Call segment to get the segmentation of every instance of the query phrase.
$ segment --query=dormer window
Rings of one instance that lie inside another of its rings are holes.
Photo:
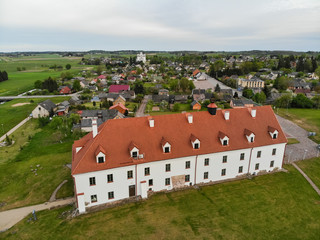
[[[274,128],[270,126],[268,126],[268,131],[272,139],[277,139],[278,135],[278,133],[277,129]]]
[[[99,145],[96,150],[95,152],[96,160],[97,163],[100,164],[105,162],[106,155],[106,151],[104,149],[101,145]]]
[[[137,146],[134,142],[131,142],[129,146],[130,155],[131,157],[136,159],[137,157],[138,159],[139,154],[139,150]]]
[[[137,151],[133,151],[132,153],[132,157],[135,158],[137,158],[138,154],[138,152]]]
[[[245,135],[248,141],[248,142],[253,143],[255,139],[255,134],[251,131],[247,129],[245,129],[244,132]]]
[[[164,153],[170,153],[171,151],[171,146],[169,142],[164,138],[162,137],[161,141],[161,145]]]
[[[191,133],[190,139],[193,149],[200,149],[200,140],[192,134]]]
[[[220,131],[218,136],[222,145],[224,146],[228,146],[229,144],[229,140],[228,136],[224,133]]]

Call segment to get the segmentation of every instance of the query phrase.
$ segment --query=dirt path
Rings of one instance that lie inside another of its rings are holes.
[[[9,136],[11,134],[24,124],[31,119],[29,118],[31,117],[28,117],[22,121],[14,127],[1,137],[0,138],[0,142],[2,142],[6,137],[7,134]]]
[[[72,204],[75,202],[74,197],[66,199],[60,200],[59,200],[52,202],[48,202],[41,204],[30,206],[14,209],[9,210],[1,212],[0,213],[0,232],[9,229],[24,218],[34,210],[37,212],[42,210],[54,208],[59,206],[63,206],[67,205]]]
[[[68,180],[64,180],[54,191],[51,196],[49,200],[49,202],[52,202],[56,200],[56,194],[63,185],[67,182],[68,182]]]

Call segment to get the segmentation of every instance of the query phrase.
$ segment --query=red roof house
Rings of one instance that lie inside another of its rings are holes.
[[[71,93],[71,89],[67,86],[65,86],[61,88],[59,92],[61,93],[59,94],[70,94]]]
[[[109,93],[118,93],[122,91],[126,91],[130,90],[130,86],[128,85],[111,85],[109,89]]]
[[[110,109],[115,109],[119,111],[120,113],[125,114],[126,111],[128,111],[128,107],[127,109],[122,103],[118,103],[114,105],[109,108]]]

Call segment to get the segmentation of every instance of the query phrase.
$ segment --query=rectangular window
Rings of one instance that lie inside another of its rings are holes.
[[[204,166],[208,166],[209,164],[209,158],[205,158],[204,165]]]
[[[258,163],[256,164],[255,165],[255,170],[259,170],[259,163]]]
[[[221,176],[225,176],[226,174],[226,169],[222,169],[221,172]]]
[[[133,177],[133,171],[131,170],[129,171],[127,171],[127,177],[128,179],[132,179]]]
[[[199,143],[195,143],[194,146],[195,149],[199,149]]]
[[[185,182],[189,182],[190,180],[190,175],[185,175]]]
[[[270,167],[274,167],[274,161],[271,161],[270,163]]]
[[[223,161],[221,162],[226,163],[227,163],[227,156],[223,156]]]
[[[90,177],[89,180],[90,186],[96,185],[96,182],[95,177]]]
[[[250,139],[250,142],[253,142],[254,140],[254,138],[252,136]]]
[[[185,164],[185,168],[188,169],[190,168],[190,161],[186,161]]]
[[[240,156],[240,160],[244,160],[245,156],[245,153],[241,153]]]
[[[204,172],[204,179],[208,179],[208,172]]]
[[[104,157],[98,157],[98,163],[104,163]]]
[[[260,158],[261,156],[261,151],[258,151],[257,154],[257,158]]]
[[[272,155],[276,155],[276,149],[275,147],[272,151]]]
[[[273,139],[276,139],[277,138],[277,134],[273,134]]]
[[[137,158],[138,154],[137,151],[133,151],[135,152],[132,152],[132,156],[133,158]]]
[[[114,192],[112,191],[113,192],[108,192],[108,199],[114,199]]]
[[[171,170],[171,164],[166,164],[165,166],[165,170],[166,172],[170,172]]]
[[[108,174],[107,177],[107,182],[109,183],[113,182],[113,174]]]
[[[223,140],[223,146],[227,146],[228,144],[228,140]]]
[[[149,179],[148,184],[150,185],[148,186],[153,186],[153,179]]]
[[[170,148],[169,147],[165,147],[165,153],[169,153],[170,152]]]
[[[150,168],[148,167],[146,169],[145,167],[144,173],[145,171],[145,176],[150,175]]]
[[[238,173],[242,173],[243,171],[243,166],[239,166],[239,168]]]
[[[165,184],[166,186],[170,185],[170,178],[165,178]]]
[[[91,203],[93,203],[97,202],[97,195],[91,195]]]

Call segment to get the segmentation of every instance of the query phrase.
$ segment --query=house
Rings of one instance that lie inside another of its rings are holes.
[[[198,101],[194,100],[191,104],[191,109],[194,110],[200,110],[201,109],[201,105]]]
[[[146,63],[146,54],[144,54],[141,52],[138,54],[137,55],[136,62],[141,62]]]
[[[124,201],[129,198],[147,198],[149,192],[166,191],[200,184],[211,183],[232,179],[249,174],[254,175],[264,172],[270,172],[282,168],[287,140],[270,105],[248,109],[244,108],[221,110],[217,110],[215,104],[210,104],[207,111],[134,118],[115,119],[109,120],[98,128],[97,123],[93,120],[93,131],[74,143],[72,149],[72,176],[74,180],[76,201],[78,210],[82,213],[94,206],[101,206],[106,204]]]
[[[105,80],[106,78],[106,76],[105,75],[101,75],[96,78],[100,80]]]
[[[115,109],[121,113],[122,114],[127,115],[128,111],[128,107],[127,109],[122,103],[117,103],[119,104],[116,104],[110,107],[109,109],[112,110],[110,109]]]
[[[39,103],[36,108],[32,111],[32,114],[33,118],[38,118],[47,117],[51,115],[55,111],[56,107],[56,105],[50,100],[48,99],[43,102]]]
[[[66,115],[68,113],[70,105],[69,101],[63,101],[62,103],[58,104],[57,108],[55,112],[58,116]]]
[[[82,102],[79,98],[78,96],[72,96],[69,100],[70,105],[77,105],[82,104]]]
[[[100,98],[98,97],[100,96],[93,96],[91,100],[91,102],[101,102]]]
[[[58,89],[60,94],[71,94],[71,89],[67,86],[60,86],[62,87],[58,87],[60,88]]]
[[[119,104],[119,103],[123,105],[125,105],[126,101],[126,99],[121,95],[120,95],[114,100],[113,105]]]
[[[109,92],[110,93],[119,93],[121,91],[128,91],[130,90],[130,86],[128,85],[110,85]]]
[[[238,98],[232,98],[230,102],[230,106],[233,108],[250,108],[256,106],[258,106],[255,102],[250,99],[244,98],[245,97],[242,97]]]
[[[201,75],[201,73],[199,69],[197,69],[193,71],[192,76],[194,78],[196,78]]]
[[[169,96],[169,90],[165,89],[160,89],[158,93],[160,95],[164,95]]]
[[[264,81],[256,77],[251,77],[253,78],[247,79],[239,78],[237,83],[238,87],[242,88],[247,87],[253,89],[260,88],[258,89],[264,88]]]

